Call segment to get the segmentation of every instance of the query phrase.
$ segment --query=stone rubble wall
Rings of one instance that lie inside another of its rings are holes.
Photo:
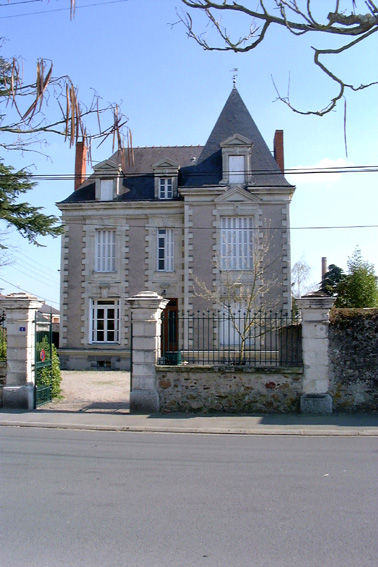
[[[333,412],[378,412],[378,309],[333,309],[330,314],[329,337],[329,392],[333,398]]]
[[[160,400],[160,411],[166,412],[175,411],[184,411],[246,413],[294,413],[299,411],[299,404],[302,391],[303,370],[299,368],[257,369],[235,367],[231,369],[212,367],[188,366],[175,367],[157,366],[157,381]]]

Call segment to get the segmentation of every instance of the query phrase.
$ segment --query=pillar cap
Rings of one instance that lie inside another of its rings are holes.
[[[300,298],[296,299],[296,303],[300,309],[304,308],[311,309],[331,309],[337,298],[330,296],[320,291],[314,291],[316,292],[311,292],[305,295]]]
[[[151,306],[155,307],[159,307],[163,310],[169,302],[169,300],[164,298],[154,291],[143,291],[138,293],[134,296],[126,299],[126,301],[130,303],[132,307],[136,306],[143,307],[147,307]]]
[[[15,292],[2,297],[0,300],[0,303],[4,309],[27,309],[31,308],[38,309],[45,303],[44,301],[39,299],[35,296],[29,293],[19,292]]]

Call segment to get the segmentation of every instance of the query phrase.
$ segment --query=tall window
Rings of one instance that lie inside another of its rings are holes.
[[[91,309],[91,318],[90,335],[92,343],[115,343],[119,342],[119,300],[92,300]]]
[[[158,229],[158,238],[157,261],[157,271],[174,272],[174,254],[173,229]]]
[[[173,197],[173,178],[160,178],[159,183],[159,199],[172,199]]]
[[[248,217],[223,217],[221,220],[221,269],[226,270],[251,270],[253,267],[253,229],[252,218]]]
[[[115,230],[112,229],[108,230],[109,229],[104,230],[96,230],[96,246],[95,269],[96,272],[115,272]]]
[[[244,183],[245,179],[245,160],[244,156],[230,155],[229,158],[229,184],[236,183]]]

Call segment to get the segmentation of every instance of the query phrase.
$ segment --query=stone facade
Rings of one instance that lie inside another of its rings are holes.
[[[378,309],[336,309],[331,312],[329,331],[329,354],[330,368],[329,377],[330,381],[329,392],[333,398],[333,405],[334,411],[343,412],[357,412],[361,411],[378,412]]]
[[[212,367],[158,367],[157,380],[161,411],[184,411],[246,413],[295,413],[299,411],[300,400],[303,389],[303,369],[298,368],[272,369],[261,369],[255,370],[247,368],[220,369]]]
[[[288,183],[236,89],[233,89],[207,141],[204,146],[149,147],[133,148],[133,162],[122,172],[121,156],[117,153],[94,167],[94,173],[59,205],[66,234],[62,237],[60,357],[61,369],[108,367],[112,369],[128,369],[130,362],[130,308],[126,299],[143,290],[150,290],[170,300],[178,311],[219,308],[194,292],[195,277],[212,289],[220,285],[221,277],[219,262],[225,232],[224,223],[226,219],[238,235],[233,254],[238,257],[239,272],[233,274],[242,284],[252,281],[251,264],[243,260],[255,250],[264,249],[264,237],[269,234],[269,248],[264,254],[266,269],[264,280],[274,279],[274,292],[263,300],[275,310],[291,310],[290,253],[290,203],[295,187]],[[99,324],[110,327],[102,311],[110,312],[112,302],[117,314],[112,322],[117,328],[116,334],[98,332]],[[98,263],[99,255],[108,262],[105,266]],[[252,233],[253,245],[246,239]],[[268,227],[279,229],[267,232]]]

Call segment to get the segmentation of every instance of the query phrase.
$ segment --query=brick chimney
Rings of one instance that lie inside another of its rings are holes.
[[[74,186],[75,192],[80,185],[84,182],[86,174],[86,164],[87,150],[86,146],[85,141],[81,141],[76,143],[75,168],[75,173]]]
[[[327,257],[322,257],[321,262],[321,273],[322,279],[327,271]]]
[[[283,134],[283,130],[277,130],[275,131],[274,140],[274,157],[282,172],[283,174],[284,172],[284,155]]]

